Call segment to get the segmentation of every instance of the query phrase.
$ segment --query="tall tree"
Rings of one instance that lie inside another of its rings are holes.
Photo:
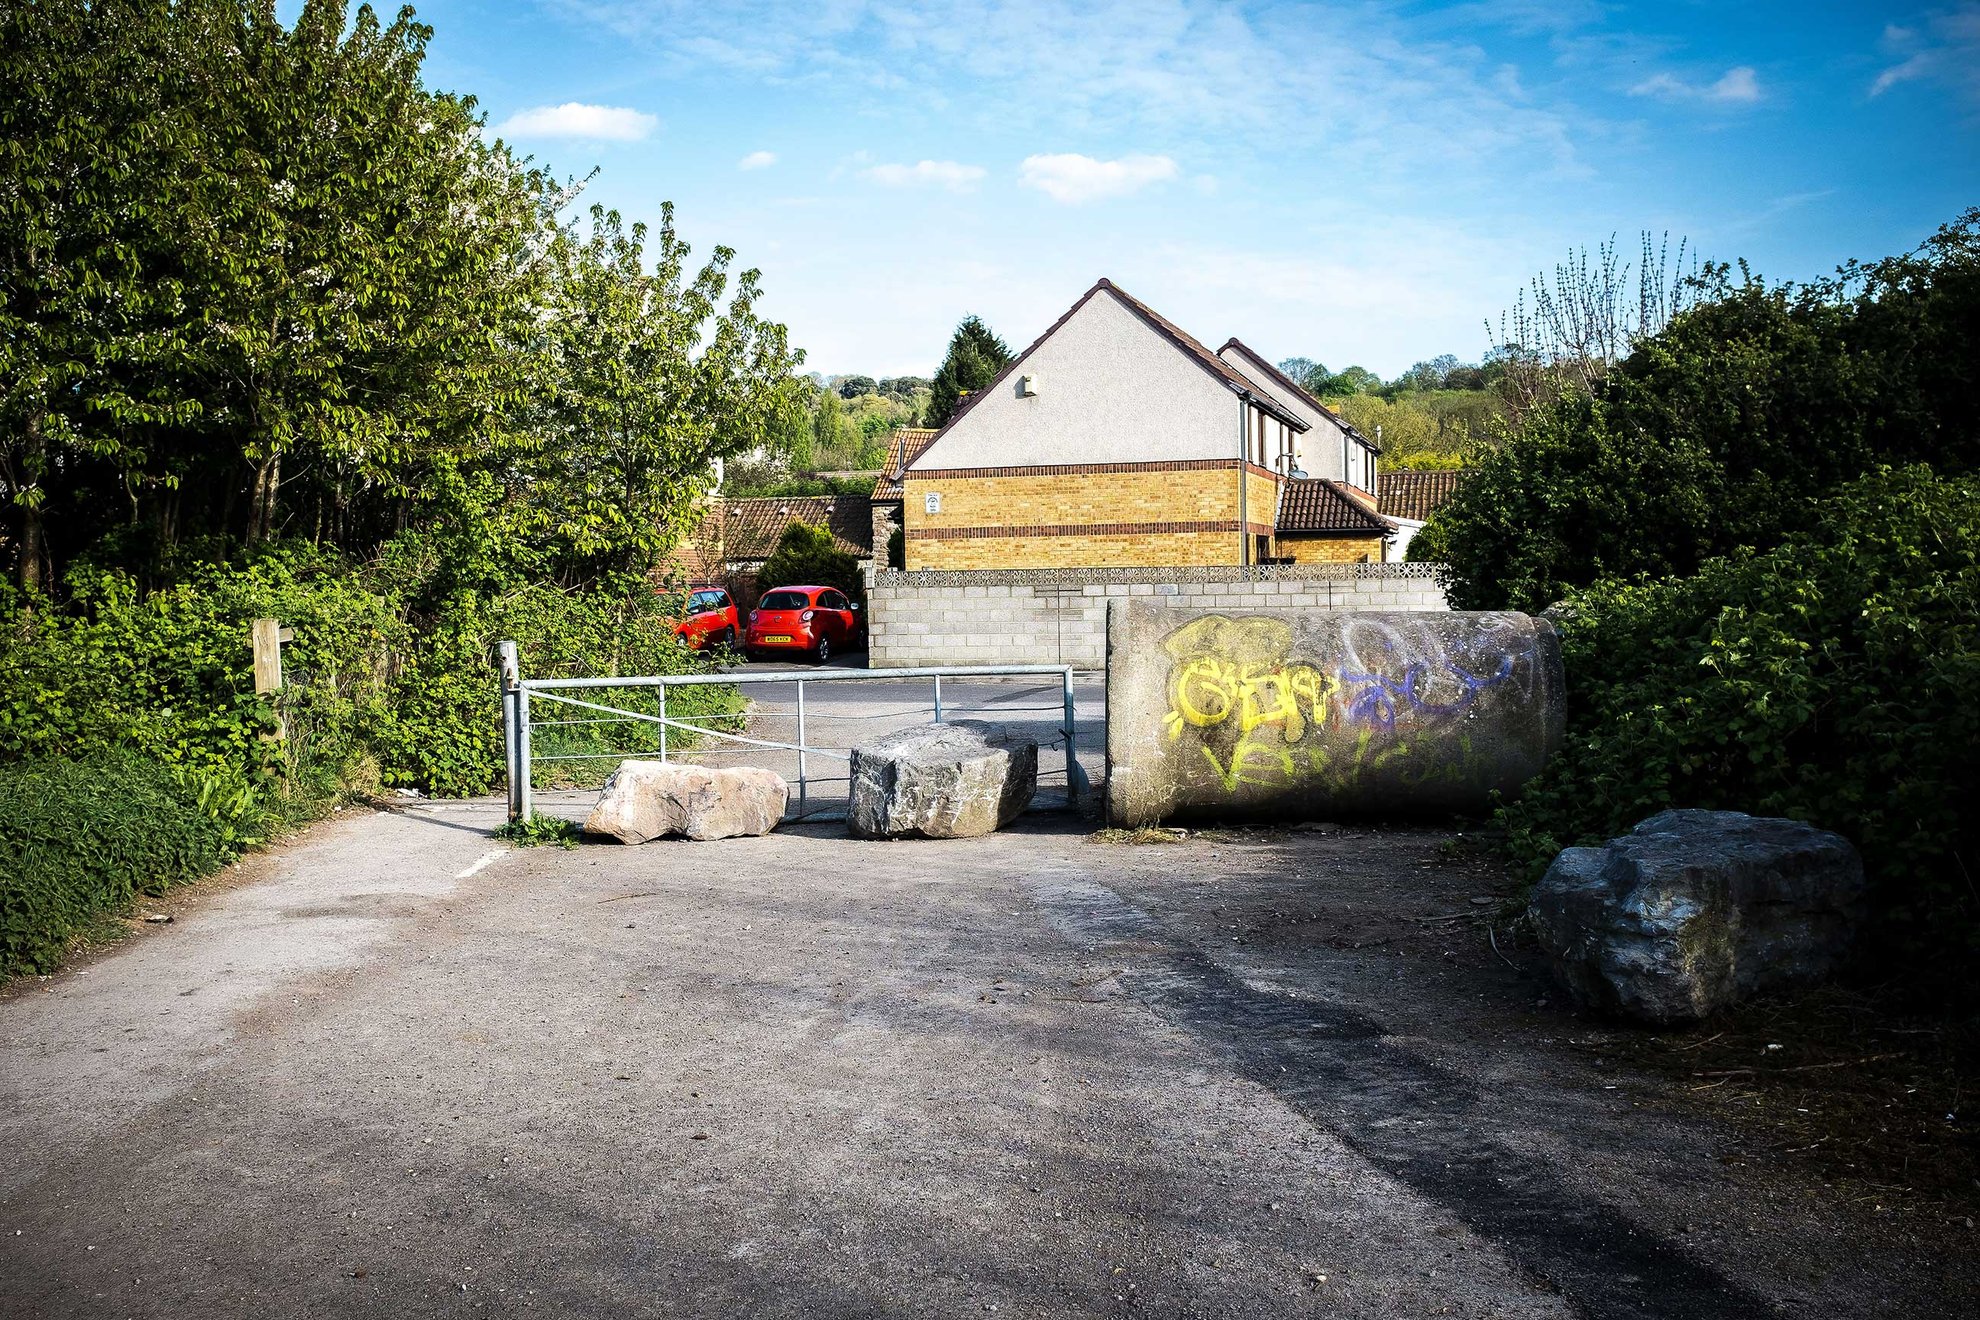
[[[425,90],[419,71],[430,32],[405,10],[387,26],[365,5],[347,17],[344,0],[308,0],[287,29],[269,5],[241,0],[53,0],[0,13],[0,103],[14,148],[0,155],[0,433],[9,436],[0,476],[17,516],[22,580],[39,578],[41,474],[61,466],[71,492],[90,491],[169,541],[183,527],[264,539],[282,530],[320,532],[354,490],[409,492],[432,448],[459,442],[500,399],[497,345],[527,323],[534,299],[527,255],[543,209],[544,181],[482,138],[473,102]],[[313,494],[315,527],[292,525],[286,489]]]
[[[1007,345],[975,315],[968,315],[960,324],[952,337],[946,356],[932,383],[925,425],[938,428],[945,425],[954,414],[966,394],[985,387],[1013,360]]]
[[[764,447],[801,405],[794,371],[803,355],[789,348],[784,326],[758,317],[759,272],[750,269],[731,280],[732,249],[718,246],[698,269],[690,266],[691,249],[675,232],[672,204],[664,204],[658,229],[625,225],[618,213],[592,207],[587,233],[562,232],[549,253],[548,307],[541,324],[543,405],[509,438],[519,460],[506,465],[518,538],[541,551],[540,567],[568,586],[613,574],[644,574],[654,566],[713,483],[716,462]]]

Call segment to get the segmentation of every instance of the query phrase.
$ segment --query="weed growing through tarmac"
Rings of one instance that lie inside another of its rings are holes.
[[[1143,826],[1135,829],[1103,828],[1089,837],[1092,842],[1107,845],[1176,844],[1187,839],[1187,831],[1155,826]]]
[[[573,822],[559,817],[533,814],[525,820],[507,822],[495,831],[495,837],[521,847],[530,847],[552,844],[565,849],[576,848],[580,835],[579,827]]]

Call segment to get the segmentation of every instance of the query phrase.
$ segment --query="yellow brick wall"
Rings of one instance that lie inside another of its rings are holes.
[[[944,478],[924,478],[908,473],[905,504],[908,528],[1043,525],[1090,523],[1232,520],[1238,516],[1236,473],[1229,469]],[[940,514],[925,513],[925,495],[933,490],[943,495]],[[1270,514],[1252,520],[1271,522]]]
[[[943,539],[916,537],[916,531],[951,528],[1014,528],[1120,524],[1236,522],[1239,516],[1238,473],[1232,468],[956,477],[907,475],[903,510],[907,529],[906,556],[908,569],[959,569],[1200,565],[1234,565],[1243,561],[1244,537],[1238,530],[996,536]],[[1254,473],[1248,476],[1246,516],[1251,523],[1270,527],[1276,512],[1276,482]],[[928,514],[924,497],[932,491],[942,494],[940,513]]]
[[[1324,563],[1382,562],[1383,546],[1381,537],[1312,537],[1282,536],[1275,541],[1276,553],[1282,557],[1290,557],[1298,564]]]
[[[1168,533],[1156,534],[974,538],[907,542],[908,568],[934,570],[966,570],[1068,567],[1157,567],[1235,564],[1238,547],[1235,533]]]
[[[1276,521],[1279,492],[1279,484],[1275,479],[1247,469],[1246,514],[1248,522],[1271,527]],[[1232,474],[1221,474],[1229,481]]]

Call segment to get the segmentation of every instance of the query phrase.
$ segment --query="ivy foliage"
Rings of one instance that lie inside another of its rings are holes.
[[[255,840],[256,817],[245,799],[175,767],[129,752],[100,752],[83,759],[0,766],[0,797],[8,806],[0,816],[0,976],[51,971],[75,937],[89,933],[98,922],[121,912],[140,894],[154,895],[214,870]]]
[[[124,748],[207,779],[250,787],[265,811],[305,817],[333,800],[395,784],[447,796],[486,793],[502,781],[503,751],[493,658],[500,640],[517,639],[523,672],[530,677],[642,675],[701,671],[707,662],[682,646],[666,603],[644,582],[630,580],[614,591],[525,583],[485,594],[457,591],[430,601],[441,559],[423,539],[408,537],[365,565],[350,566],[332,554],[303,545],[277,544],[230,566],[192,559],[179,582],[145,593],[128,571],[87,565],[70,570],[67,584],[76,607],[62,612],[0,590],[0,762],[80,758]],[[283,647],[285,688],[272,703],[252,692],[250,629],[255,617],[278,617],[294,634]],[[677,698],[671,715],[715,716],[740,709],[732,689],[696,688]],[[575,735],[553,735],[538,748],[548,756],[593,750]],[[624,729],[596,736],[626,740]]]
[[[1980,950],[1980,903],[1972,879],[1980,867],[1980,758],[1980,479],[1943,479],[1913,466],[1845,484],[1822,502],[1821,516],[1771,551],[1709,560],[1695,575],[1647,583],[1606,582],[1570,594],[1557,613],[1568,684],[1568,726],[1564,749],[1501,815],[1518,858],[1537,877],[1561,847],[1598,842],[1667,807],[1705,807],[1795,818],[1837,831],[1858,844],[1877,890],[1887,950],[1969,959]]]

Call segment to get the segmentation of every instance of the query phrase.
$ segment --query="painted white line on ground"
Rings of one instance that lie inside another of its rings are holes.
[[[471,865],[457,875],[456,879],[465,879],[473,876],[507,854],[509,850],[505,848],[496,848],[485,854]]]

